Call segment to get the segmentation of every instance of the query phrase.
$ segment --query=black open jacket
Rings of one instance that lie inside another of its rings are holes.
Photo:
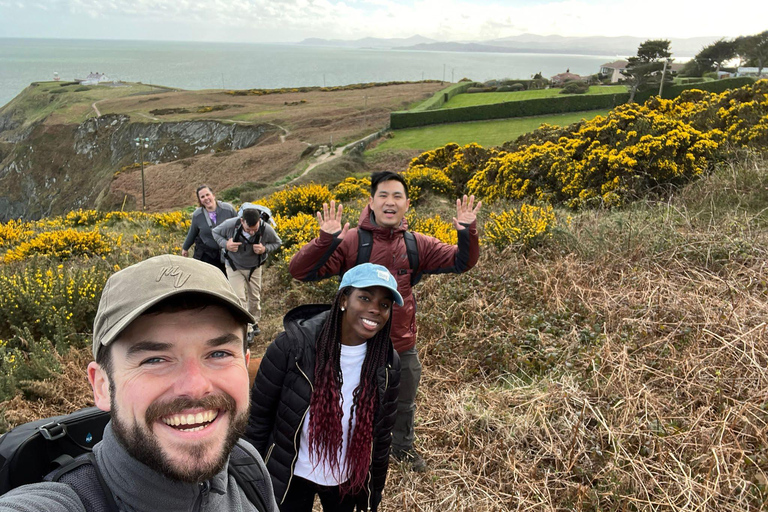
[[[271,476],[277,503],[282,503],[290,486],[297,457],[303,423],[309,409],[314,380],[316,340],[331,307],[327,305],[304,305],[289,311],[284,318],[284,330],[267,349],[258,371],[251,393],[251,409],[246,439],[252,443],[263,457]],[[399,358],[390,342],[390,353],[386,367],[380,368],[377,375],[379,406],[374,418],[372,461],[364,491],[358,497],[358,506],[364,510],[376,510],[380,501],[388,467],[391,436],[396,414],[400,372]]]

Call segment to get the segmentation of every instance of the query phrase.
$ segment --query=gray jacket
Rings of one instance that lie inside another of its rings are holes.
[[[187,235],[182,247],[183,250],[189,250],[194,243],[197,246],[194,255],[195,259],[200,259],[205,248],[210,252],[215,253],[219,251],[219,247],[212,234],[212,228],[209,224],[210,219],[204,207],[199,207],[193,212],[190,227]],[[234,218],[237,214],[234,208],[231,204],[225,202],[217,201],[216,216],[217,220],[213,227],[220,225],[228,219]],[[206,247],[201,247],[201,243]]]
[[[228,266],[237,270],[242,269],[251,269],[262,265],[266,260],[268,254],[277,250],[281,246],[282,241],[270,224],[260,220],[260,231],[262,225],[264,228],[263,234],[259,242],[265,246],[266,250],[264,254],[256,254],[252,249],[250,244],[255,243],[247,239],[247,233],[242,233],[246,243],[240,246],[240,251],[236,252],[226,251],[225,256]],[[229,239],[234,239],[240,231],[240,218],[230,219],[213,229],[213,237],[221,248],[226,249],[226,244]],[[243,242],[244,240],[239,237],[234,242]]]
[[[120,510],[126,512],[187,512],[191,511],[208,512],[253,512],[257,510],[237,485],[233,476],[229,475],[226,467],[210,480],[200,484],[171,481],[130,456],[116,439],[109,423],[106,427],[103,440],[94,447],[96,462]],[[85,512],[85,508],[73,489],[65,483],[43,482],[19,487],[0,497],[0,512]],[[266,470],[260,457],[252,445],[241,440],[239,444],[258,460],[266,476]],[[272,511],[276,512],[270,478],[265,478],[272,502],[269,506]]]

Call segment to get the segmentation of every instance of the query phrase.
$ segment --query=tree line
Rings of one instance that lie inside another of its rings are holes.
[[[697,55],[685,65],[680,74],[681,76],[700,77],[712,72],[719,72],[724,63],[739,58],[739,66],[757,67],[759,76],[768,61],[768,29],[758,34],[730,39],[723,38],[701,49]],[[669,40],[659,39],[657,40],[648,40],[640,44],[636,55],[628,58],[626,70],[622,71],[629,89],[631,102],[638,91],[656,88],[663,89],[664,85],[672,82],[672,73],[667,71],[667,67],[673,61]]]

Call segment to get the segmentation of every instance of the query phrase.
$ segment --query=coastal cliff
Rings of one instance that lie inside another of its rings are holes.
[[[145,165],[173,161],[204,154],[243,149],[253,146],[267,134],[275,132],[278,128],[271,124],[246,125],[207,120],[151,123],[133,122],[128,114],[108,114],[76,124],[54,124],[38,122],[25,128],[10,115],[0,116],[0,222],[15,218],[35,219],[63,213],[73,209],[113,206],[109,193],[111,181],[122,172],[136,172],[139,168],[139,152],[133,139],[146,137],[151,141],[143,154]]]

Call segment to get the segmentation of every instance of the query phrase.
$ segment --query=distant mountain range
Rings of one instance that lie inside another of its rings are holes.
[[[618,58],[625,58],[636,54],[638,46],[644,41],[652,38],[644,38],[627,36],[615,37],[592,36],[588,37],[543,36],[532,34],[523,34],[517,36],[479,41],[443,42],[417,35],[407,38],[386,39],[382,38],[366,38],[354,40],[332,40],[315,38],[302,40],[299,44],[306,45],[357,48],[411,50],[423,51],[533,53],[592,55],[614,56]],[[719,36],[688,38],[670,38],[673,57],[682,58],[692,57],[699,52],[701,48],[718,40]]]
[[[313,46],[330,46],[339,47],[362,48],[388,49],[408,47],[423,44],[438,43],[435,40],[417,35],[406,38],[398,38],[386,39],[369,37],[355,40],[325,39],[317,38],[308,38],[297,44]]]

